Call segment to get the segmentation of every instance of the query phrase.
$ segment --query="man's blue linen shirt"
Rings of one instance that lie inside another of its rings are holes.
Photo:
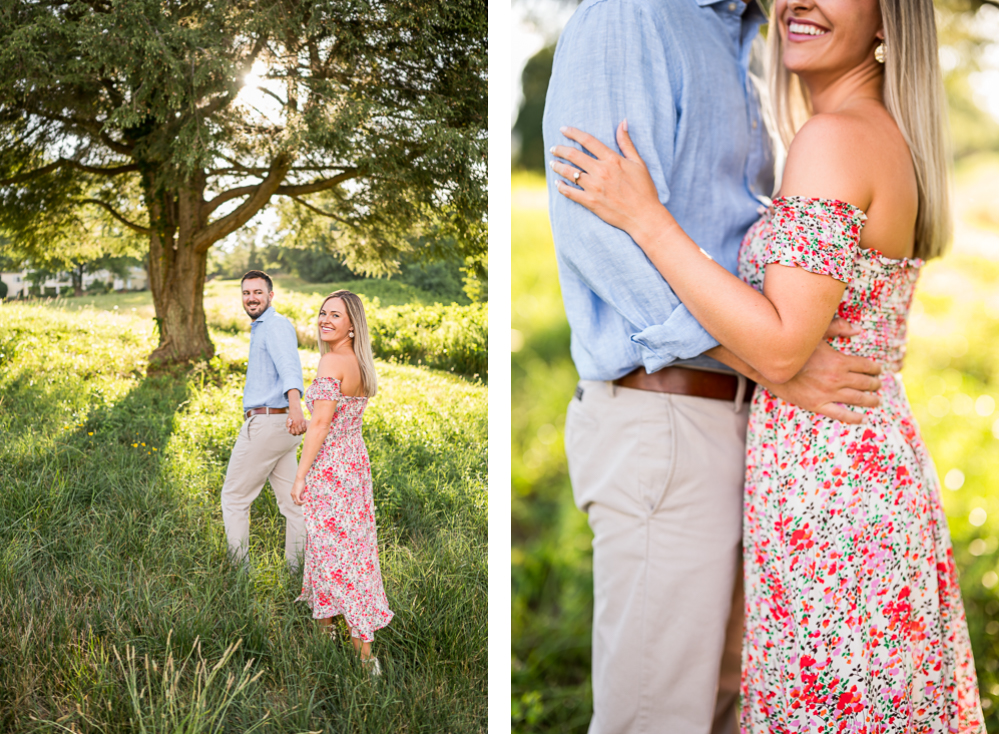
[[[628,119],[629,132],[658,189],[660,199],[694,241],[729,271],[735,273],[740,242],[758,215],[759,197],[773,194],[773,154],[760,113],[759,99],[748,71],[752,43],[765,19],[755,0],[748,5],[738,0],[585,0],[568,23],[557,46],[545,107],[543,128],[546,150],[554,145],[577,145],[559,133],[560,126],[572,126],[590,133],[618,152],[614,131],[622,119]],[[718,344],[689,313],[632,238],[558,193],[555,172],[548,170],[550,213],[565,308],[572,331],[571,352],[581,379],[614,380],[642,365],[651,373],[673,363],[729,370],[702,353]]]
[[[301,396],[304,392],[302,371],[295,328],[288,319],[278,314],[272,305],[262,315],[252,322],[249,355],[243,401],[243,410],[259,407],[284,408],[289,406],[287,392],[291,389],[298,389]]]

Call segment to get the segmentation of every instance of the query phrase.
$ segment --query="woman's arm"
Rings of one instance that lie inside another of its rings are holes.
[[[304,504],[305,479],[329,432],[339,401],[331,400],[316,400],[313,404],[311,417],[307,428],[300,459],[291,494],[293,501],[298,505]],[[317,377],[329,377],[343,380],[343,375],[339,373],[337,355],[329,352],[321,358],[317,371]]]
[[[710,259],[683,230],[659,202],[644,165],[632,145],[624,122],[618,129],[618,142],[626,157],[619,156],[588,134],[568,128],[563,132],[596,155],[596,159],[570,147],[559,146],[552,152],[576,165],[555,164],[555,171],[573,181],[576,169],[584,171],[577,181],[582,190],[561,182],[559,191],[630,235],[701,324],[716,339],[772,383],[786,383],[804,366],[828,327],[844,292],[845,284],[829,276],[814,274],[802,269],[774,264],[767,265],[763,295]],[[782,195],[812,196],[870,203],[855,178],[830,173],[846,155],[827,125],[800,144],[792,144]]]
[[[302,450],[301,456],[291,494],[293,501],[298,505],[304,504],[305,479],[327,436],[337,408],[338,401],[324,400],[318,400],[313,403],[312,415],[307,428]]]

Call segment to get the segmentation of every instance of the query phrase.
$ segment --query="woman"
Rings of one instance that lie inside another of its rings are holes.
[[[377,382],[363,302],[350,291],[340,290],[328,296],[320,308],[317,325],[320,360],[316,378],[305,394],[305,401],[311,415],[292,492],[293,501],[304,506],[307,538],[302,592],[298,600],[307,602],[320,625],[326,632],[332,632],[332,617],[342,614],[349,628],[355,650],[373,675],[380,675],[380,664],[371,653],[374,631],[388,625],[394,614],[388,607],[379,566],[370,465],[361,431],[362,415],[369,399],[376,394]]]
[[[559,192],[629,233],[701,324],[754,371],[776,384],[789,380],[804,365],[835,314],[864,329],[862,335],[830,342],[837,348],[877,360],[883,365],[881,407],[866,410],[864,424],[854,426],[799,409],[758,387],[748,429],[744,530],[746,621],[743,655],[741,725],[748,732],[984,732],[970,644],[935,470],[918,434],[898,374],[903,356],[907,313],[922,261],[940,254],[949,236],[944,120],[932,1],[777,0],[772,9],[769,39],[776,118],[789,146],[781,189],[769,212],[748,231],[740,251],[739,279],[706,257],[664,208],[623,122],[617,133],[622,158],[591,136],[569,128],[563,132],[596,157],[567,146],[554,147],[555,171],[578,186],[559,181]]]

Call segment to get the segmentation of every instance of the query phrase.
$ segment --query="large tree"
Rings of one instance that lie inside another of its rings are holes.
[[[204,319],[203,296],[207,255],[213,244],[242,226],[277,196],[337,222],[340,248],[356,262],[390,260],[418,234],[455,244],[461,255],[479,255],[485,250],[486,170],[486,3],[479,0],[88,0],[4,0],[0,8],[0,228],[22,247],[41,252],[53,246],[87,207],[149,240],[148,269],[160,340],[150,359],[168,363],[211,356],[214,350]]]

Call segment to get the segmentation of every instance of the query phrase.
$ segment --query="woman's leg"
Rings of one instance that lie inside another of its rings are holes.
[[[361,640],[360,636],[355,636],[356,630],[352,630],[352,635],[351,639],[356,653],[358,653],[362,661],[365,662],[371,658],[371,643]]]

